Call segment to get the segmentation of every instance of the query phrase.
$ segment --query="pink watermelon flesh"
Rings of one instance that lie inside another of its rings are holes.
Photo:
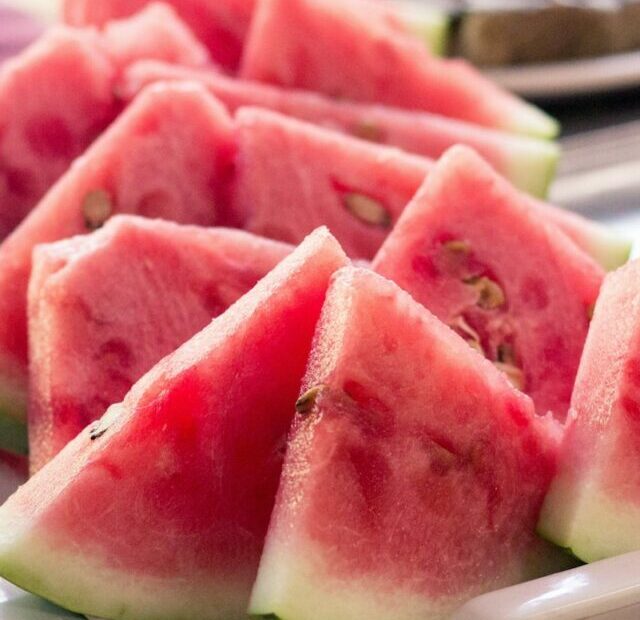
[[[563,546],[585,561],[593,561],[640,549],[640,412],[640,324],[638,310],[640,306],[640,262],[635,261],[606,277],[598,300],[572,396],[572,413],[563,442],[559,471],[547,497],[539,529],[545,536]]]
[[[213,59],[229,70],[235,70],[239,64],[244,38],[249,27],[255,0],[167,0],[207,47]],[[63,14],[66,22],[75,26],[95,25],[102,26],[111,20],[131,15],[150,3],[150,0],[63,0]]]
[[[430,56],[422,42],[396,27],[366,4],[352,0],[258,0],[247,41],[240,73],[242,77],[290,87],[297,87],[321,92],[336,98],[375,102],[404,108],[419,109],[472,122],[477,124],[516,132],[549,137],[557,134],[557,124],[542,112],[500,89],[462,60],[443,60]]]
[[[236,304],[138,381],[121,404],[114,405],[99,423],[86,430],[0,508],[0,575],[69,609],[90,615],[121,620],[149,620],[153,618],[220,620],[244,619],[277,488],[285,442],[315,328],[332,272],[348,262],[338,245],[325,229],[315,233]]]
[[[100,418],[109,405],[121,401],[133,383],[155,364],[204,327],[250,289],[291,251],[290,246],[233,230],[220,228],[208,229],[128,216],[116,216],[101,230],[92,234],[36,247],[29,291],[29,351],[30,355],[29,410],[30,471],[36,472],[90,423]]]
[[[203,89],[193,85],[176,84],[154,87],[145,91],[54,187],[23,223],[0,247],[0,399],[8,389],[25,395],[27,368],[26,296],[31,267],[31,254],[35,245],[89,232],[116,213],[129,213],[206,226],[224,224],[226,219],[227,185],[235,149],[231,121],[223,107]],[[13,416],[22,417],[17,410]]]
[[[407,151],[431,158],[437,158],[453,145],[460,143],[472,146],[501,173],[522,189],[543,197],[553,176],[559,149],[551,142],[506,133],[425,112],[411,111],[377,105],[334,100],[320,94],[232,78],[206,70],[150,61],[140,61],[128,70],[120,90],[127,97],[134,96],[143,87],[156,81],[193,79],[203,84],[233,112],[243,106],[260,106],[316,124],[374,142],[399,147]]]
[[[535,535],[535,526],[545,492],[555,470],[558,430],[553,421],[537,418],[530,398],[512,389],[504,377],[444,325],[391,282],[367,270],[344,269],[334,278],[318,327],[301,397],[289,444],[278,495],[250,609],[255,615],[272,614],[284,620],[376,618],[382,620],[445,618],[464,601],[477,594],[566,567],[568,558]]]
[[[194,36],[188,27],[168,4],[161,3],[152,3],[146,8],[128,19],[113,21],[107,24],[102,31],[102,38],[110,56],[117,68],[123,69],[136,60],[150,58],[176,64],[195,67],[206,65],[210,62],[207,50]]]
[[[530,206],[529,199],[515,190],[470,149],[458,145],[442,158],[372,263],[376,271],[396,282],[506,372],[517,386],[532,397],[540,414],[551,412],[561,421],[566,417],[574,381],[589,325],[590,317],[604,274],[602,268],[583,252],[565,235]]]
[[[117,106],[112,93],[115,77],[114,69],[95,32],[57,28],[53,30],[18,57],[4,64],[0,70],[0,215],[0,239],[4,238],[14,229],[49,188],[66,170],[72,162],[117,114]]]
[[[26,458],[22,457],[0,450],[0,504],[4,502],[7,498],[17,490],[19,486],[26,482],[28,475],[28,462]]]
[[[165,61],[199,66],[208,61],[206,52],[170,9],[156,4],[131,20],[112,23],[101,36],[92,29],[80,30],[58,27],[52,30],[21,55],[3,65],[0,71],[0,222],[0,240],[7,236],[22,220],[53,184],[116,116],[122,106],[114,94],[118,75],[129,63],[141,58],[154,58]]]
[[[430,161],[395,149],[371,144],[259,108],[244,108],[237,113],[238,159],[234,192],[234,205],[236,216],[250,232],[292,243],[298,243],[317,226],[326,224],[351,257],[368,259],[373,257],[402,211],[433,165]]]

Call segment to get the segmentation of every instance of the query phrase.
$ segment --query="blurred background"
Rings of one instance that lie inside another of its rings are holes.
[[[558,176],[551,193],[552,201],[629,231],[630,226],[640,236],[640,0],[422,0],[422,4],[434,9],[430,37],[437,52],[466,57],[504,85],[541,105],[561,122],[563,155]],[[56,0],[0,0],[0,59],[8,57],[39,35],[45,24],[54,20],[57,11]],[[388,0],[405,3],[421,0]]]

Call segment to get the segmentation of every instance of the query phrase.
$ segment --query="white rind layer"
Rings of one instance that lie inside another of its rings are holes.
[[[43,537],[46,532],[39,536],[35,533],[35,528],[19,515],[8,513],[5,506],[0,513],[0,572],[9,581],[68,610],[109,620],[233,620],[246,620],[246,603],[248,596],[247,588],[231,583],[213,582],[201,575],[194,575],[176,566],[174,575],[169,578],[145,578],[124,568],[120,571],[101,565],[97,558],[80,550],[76,553],[62,546],[54,549]]]
[[[586,562],[593,562],[640,549],[640,505],[618,500],[603,492],[596,482],[588,481],[577,482],[559,478],[554,481],[551,491],[546,499],[540,520],[539,531],[542,536],[560,546],[568,549],[577,557]]]

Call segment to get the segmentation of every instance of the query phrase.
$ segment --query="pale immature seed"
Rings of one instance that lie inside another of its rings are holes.
[[[86,194],[82,204],[82,211],[86,227],[90,230],[95,230],[101,227],[108,220],[112,213],[112,202],[110,194],[104,190],[93,190]]]
[[[392,222],[391,217],[380,201],[365,195],[352,192],[344,195],[344,204],[349,212],[367,225],[376,226],[383,228],[389,228]]]
[[[524,389],[525,383],[524,374],[522,370],[516,366],[512,364],[501,362],[494,362],[494,365],[505,374],[512,385],[517,389],[521,391]]]
[[[478,294],[478,300],[477,304],[483,309],[490,310],[498,308],[504,304],[506,300],[503,289],[495,281],[485,276],[480,277],[474,277],[464,281],[469,286],[473,288]]]
[[[303,414],[308,413],[314,408],[317,398],[321,391],[323,386],[319,385],[311,388],[307,391],[300,397],[296,403],[296,412]]]
[[[443,243],[443,247],[448,251],[452,253],[459,254],[469,254],[471,250],[471,246],[470,243],[464,240],[451,240]]]

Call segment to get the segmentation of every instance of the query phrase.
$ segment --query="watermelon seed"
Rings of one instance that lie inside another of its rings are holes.
[[[364,119],[355,126],[352,133],[358,138],[372,142],[382,142],[383,135],[379,126],[373,121]]]
[[[108,431],[108,426],[101,426],[99,423],[90,429],[90,437],[91,441],[95,441],[104,435]]]
[[[471,247],[469,242],[462,240],[451,240],[444,243],[443,246],[447,251],[457,254],[469,254],[471,250]]]
[[[366,224],[386,228],[391,227],[391,217],[381,203],[377,200],[362,194],[352,192],[344,195],[344,204],[349,212]]]
[[[320,385],[319,386],[315,386],[310,389],[301,396],[296,403],[296,410],[298,413],[305,414],[310,412],[314,407],[316,403],[317,398],[321,391],[324,386]]]
[[[587,309],[587,317],[590,322],[593,318],[595,309],[595,304],[590,304]]]
[[[104,190],[94,190],[85,195],[82,205],[82,211],[86,227],[90,230],[95,230],[103,226],[112,214],[112,201],[109,193]]]
[[[478,294],[478,305],[482,308],[488,310],[496,309],[504,304],[506,300],[503,289],[494,281],[485,276],[464,279],[464,283],[473,288]]]

